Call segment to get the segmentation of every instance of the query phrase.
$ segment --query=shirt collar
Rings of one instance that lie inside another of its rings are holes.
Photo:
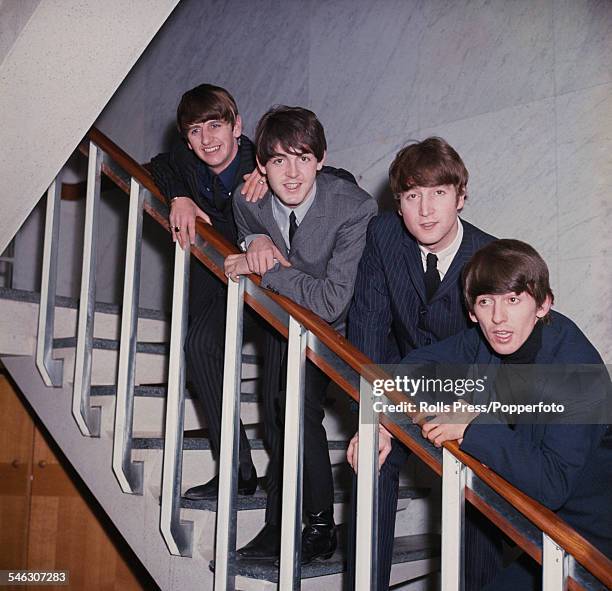
[[[444,249],[438,252],[434,253],[438,258],[437,267],[440,274],[441,278],[445,275],[460,247],[463,236],[463,227],[460,218],[457,216],[457,233],[452,243]],[[424,246],[420,244],[418,244],[424,269],[426,269],[426,257],[431,251]]]

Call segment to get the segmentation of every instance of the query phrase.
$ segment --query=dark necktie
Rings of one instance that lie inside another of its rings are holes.
[[[217,175],[213,175],[212,185],[213,201],[215,208],[222,213],[230,202],[227,196],[224,192],[224,189],[221,181]]]
[[[298,227],[295,214],[293,211],[290,213],[289,220],[289,246],[291,247],[294,235]]]
[[[425,283],[427,300],[430,301],[436,292],[441,282],[439,273],[437,269],[437,265],[438,259],[436,255],[432,253],[428,253],[426,259]]]

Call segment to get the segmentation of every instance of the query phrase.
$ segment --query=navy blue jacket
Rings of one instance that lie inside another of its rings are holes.
[[[477,250],[495,238],[462,220],[464,233],[461,245],[431,302],[427,303],[421,254],[416,241],[406,229],[401,218],[395,213],[388,212],[373,218],[368,227],[366,246],[359,266],[352,305],[349,313],[348,328],[348,340],[376,363],[395,363],[414,349],[437,342],[461,331],[471,325],[464,302],[461,284],[461,272],[465,264]]]
[[[516,424],[513,429],[505,423],[490,424],[490,417],[486,423],[475,420],[466,431],[460,449],[472,455],[530,496],[555,512],[608,556],[612,556],[612,431],[608,425],[540,424]],[[551,322],[543,326],[541,347],[535,359],[535,364],[603,364],[600,355],[582,332],[569,318],[551,311]],[[442,342],[413,351],[401,363],[500,364],[500,359],[490,348],[478,327],[464,331]],[[584,393],[576,392],[576,396],[586,397]]]

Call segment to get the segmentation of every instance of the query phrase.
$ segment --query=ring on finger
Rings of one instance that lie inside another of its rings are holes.
[[[263,179],[259,179],[257,182],[262,185],[265,185],[266,183],[267,182]]]

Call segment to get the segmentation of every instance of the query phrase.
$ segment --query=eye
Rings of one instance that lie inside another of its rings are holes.
[[[446,192],[442,189],[438,189],[435,191],[435,195],[438,196],[442,196],[446,194]]]
[[[217,122],[214,122],[210,124],[210,127],[214,129],[221,127],[221,123]]]
[[[301,161],[304,162],[309,162],[311,159],[309,155],[302,155],[300,158]]]
[[[491,300],[489,298],[485,297],[479,297],[476,302],[478,306],[482,306],[483,307],[489,305]]]
[[[403,195],[406,200],[416,200],[418,197],[419,196],[415,193],[407,193]]]
[[[196,135],[200,132],[200,128],[198,127],[194,127],[189,130],[189,134],[192,136]]]
[[[283,159],[281,158],[274,158],[272,161],[273,164],[279,166],[277,165],[281,165],[283,163]]]
[[[519,297],[515,296],[510,296],[508,299],[509,303],[514,304],[516,304],[520,302],[520,301]]]

